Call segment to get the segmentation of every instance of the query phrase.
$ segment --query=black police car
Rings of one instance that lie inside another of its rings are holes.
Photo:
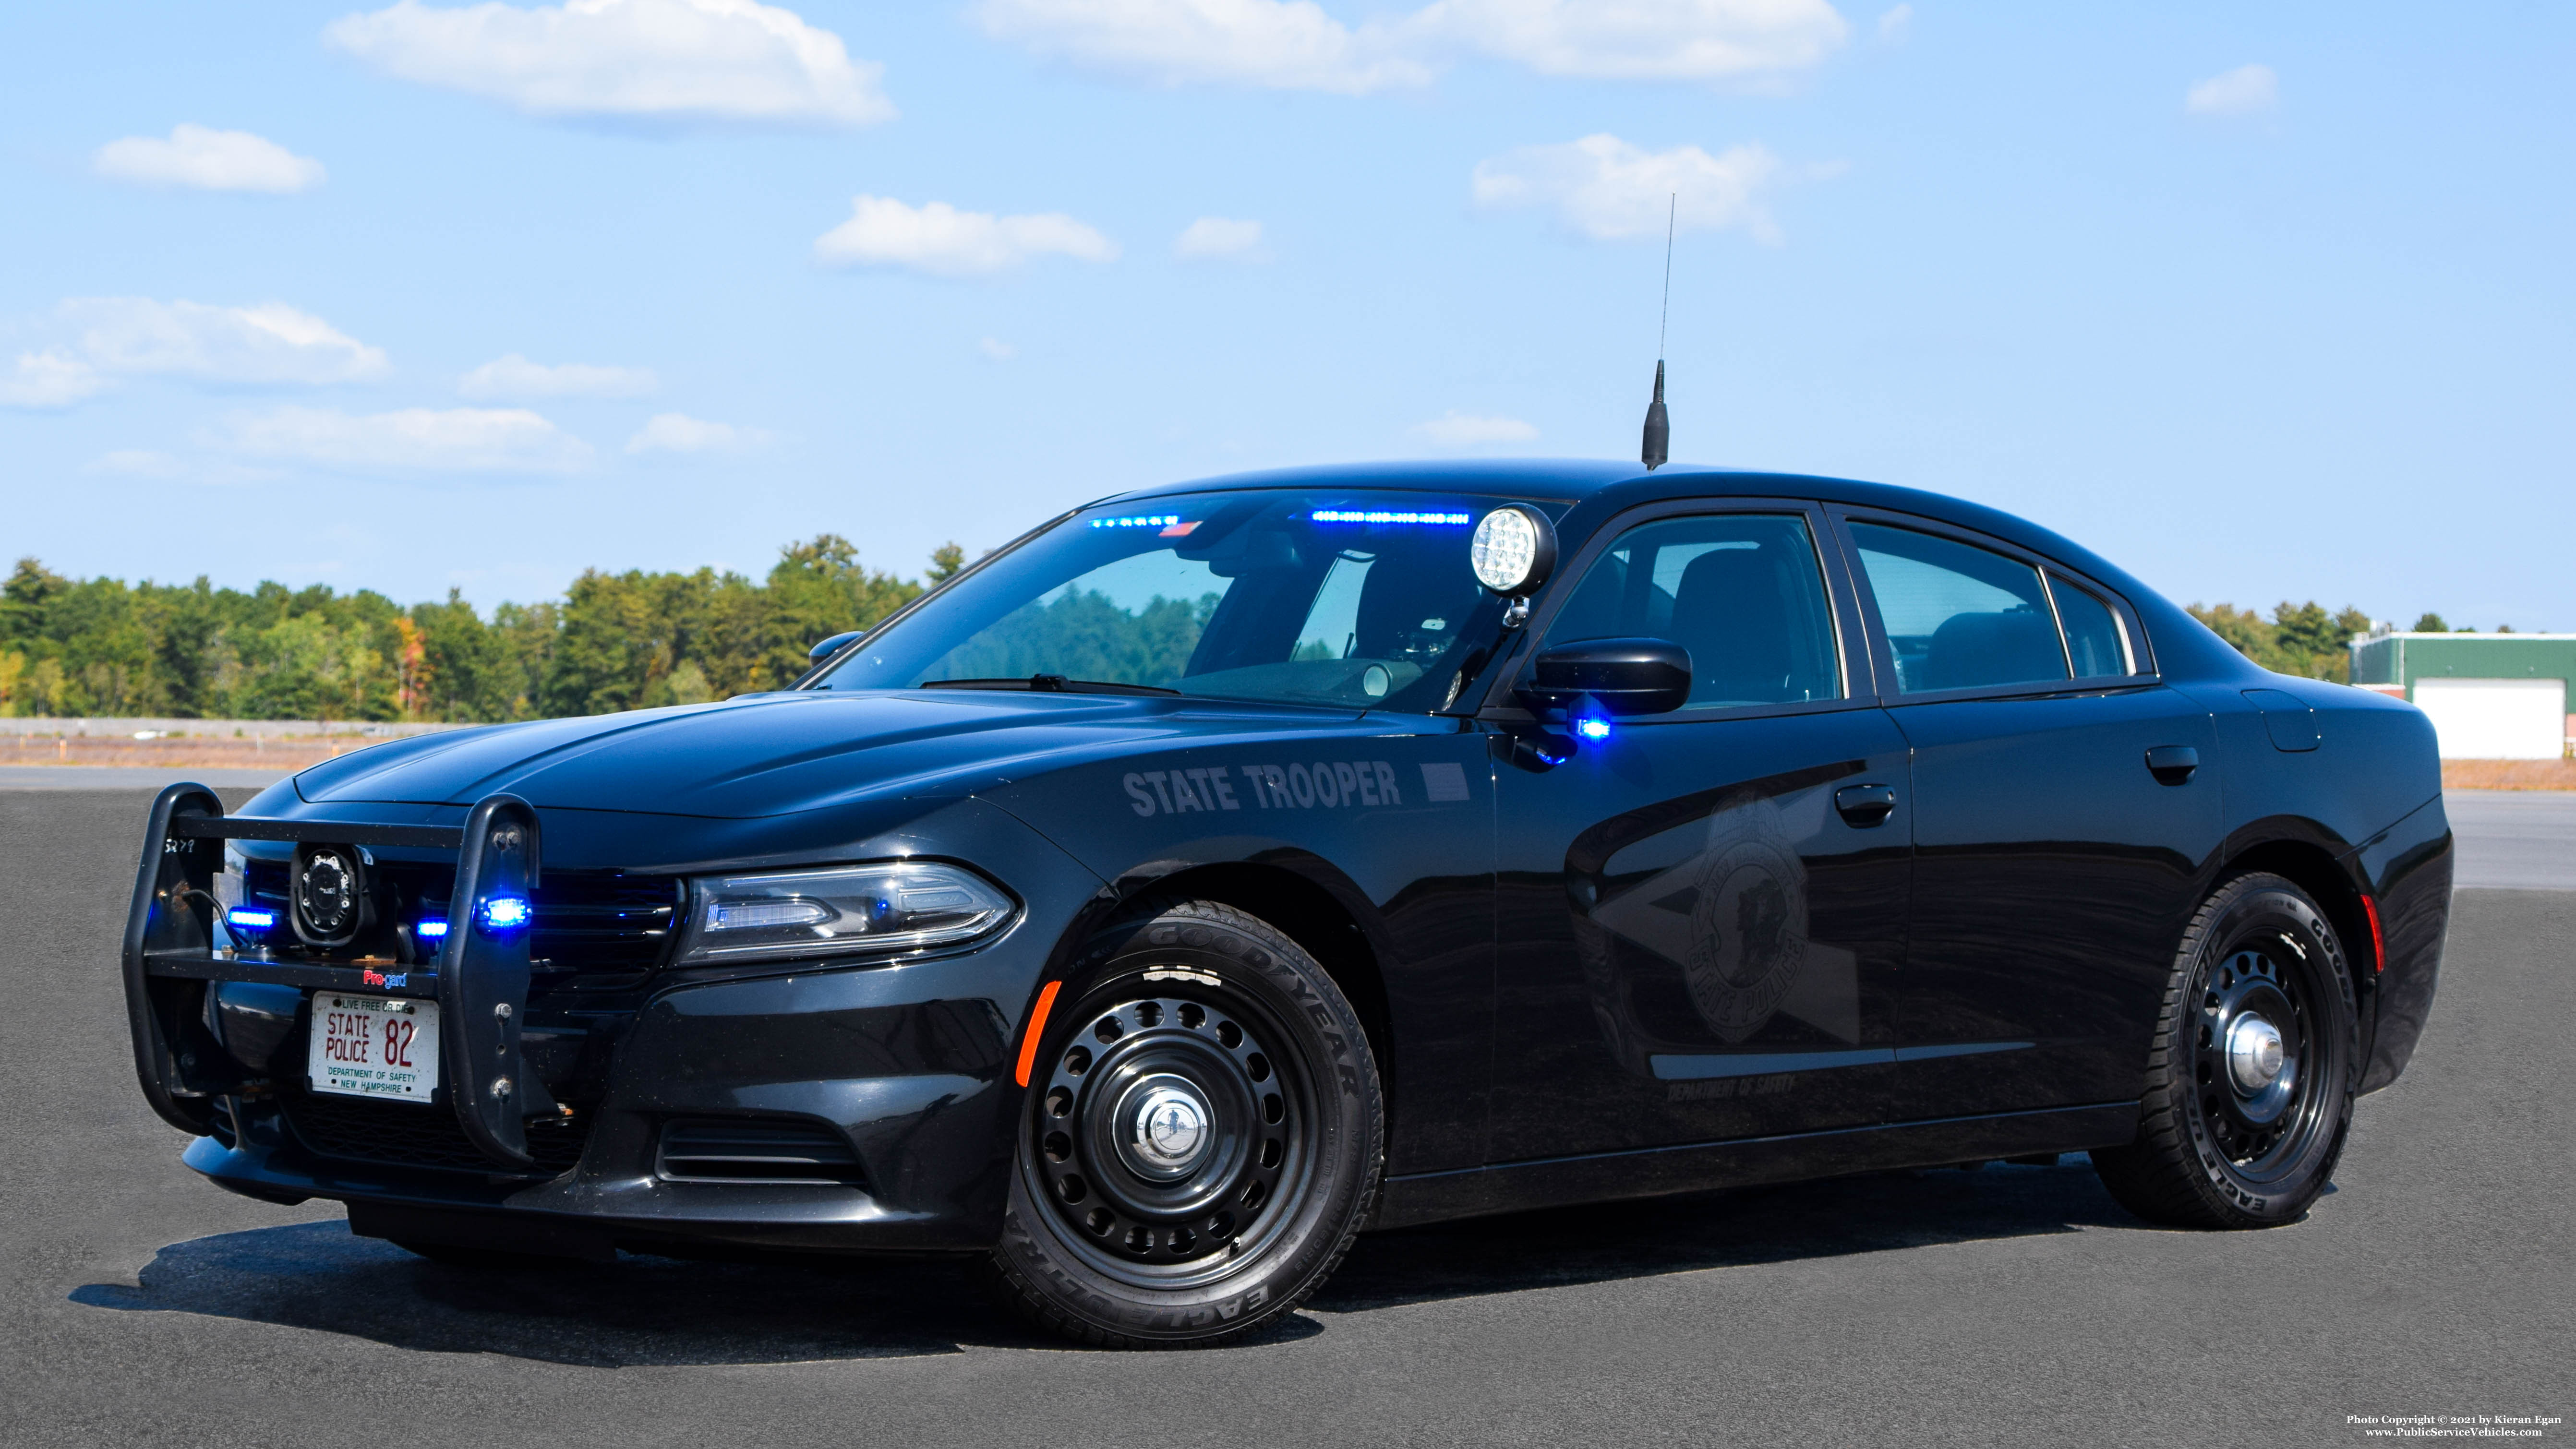
[[[1588,464],[1366,466],[1245,476],[1124,495],[1056,518],[865,633],[828,641],[795,689],[706,705],[488,728],[388,743],[311,768],[230,816],[209,790],[175,786],[154,804],[123,957],[141,1085],[200,1173],[253,1198],[346,1201],[352,1228],[440,1259],[764,1250],[978,1254],[1000,1294],[1040,1323],[1098,1344],[1205,1344],[1260,1330],[1313,1291],[1362,1228],[1788,1178],[2086,1149],[2121,1202],[2163,1223],[2250,1228],[2298,1218],[2329,1179],[2360,1094],[2399,1074],[2426,1018],[2445,933],[2452,862],[2431,731],[2418,711],[2370,692],[2262,673],[2176,608],[2088,551],[2007,515],[1918,492],[1821,478]]]

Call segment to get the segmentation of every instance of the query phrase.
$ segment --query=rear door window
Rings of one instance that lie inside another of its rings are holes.
[[[2063,681],[2070,677],[2067,657],[2039,571],[2028,563],[1945,537],[1881,525],[1854,522],[1851,531],[1892,652],[1902,694]]]
[[[2099,596],[2052,573],[2048,578],[2076,678],[2096,678],[2127,675],[2135,672],[2117,615]]]

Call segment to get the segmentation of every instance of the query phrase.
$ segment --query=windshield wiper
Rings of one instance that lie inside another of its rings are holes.
[[[978,689],[1091,694],[1177,696],[1183,692],[1171,688],[1114,682],[1073,680],[1061,675],[1042,673],[1023,677],[955,679],[924,681],[916,687],[924,689]]]

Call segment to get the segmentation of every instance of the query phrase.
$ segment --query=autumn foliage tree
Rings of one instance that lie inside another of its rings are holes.
[[[583,573],[561,601],[498,605],[487,618],[452,589],[445,600],[403,608],[379,593],[263,583],[251,590],[214,589],[204,577],[185,585],[68,579],[24,557],[0,589],[0,714],[360,720],[494,721],[696,702],[782,686],[804,671],[809,644],[833,633],[870,626],[922,591],[924,583],[864,567],[849,540],[826,534],[787,547],[761,582],[728,571]],[[930,583],[962,568],[963,552],[949,544],[932,555]]]

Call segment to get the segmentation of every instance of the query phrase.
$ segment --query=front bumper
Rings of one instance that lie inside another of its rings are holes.
[[[439,1166],[407,1158],[396,1137],[351,1147],[346,1123],[371,1111],[453,1133],[446,1090],[431,1107],[313,1096],[302,1078],[305,1022],[300,1019],[264,1076],[226,1055],[219,1027],[202,1029],[204,993],[225,980],[271,981],[338,968],[230,961],[170,943],[172,905],[138,890],[139,938],[160,938],[142,957],[135,1032],[146,1092],[202,1136],[186,1150],[185,1163],[227,1189],[273,1202],[321,1198],[351,1203],[353,1228],[378,1235],[595,1256],[617,1246],[678,1251],[689,1245],[833,1251],[945,1252],[987,1248],[999,1239],[1019,1092],[1010,1047],[1064,925],[1081,914],[1103,883],[1004,813],[971,801],[948,801],[901,833],[852,844],[847,859],[925,853],[923,836],[936,833],[942,852],[986,864],[1021,896],[1023,911],[1001,935],[963,954],[862,965],[787,964],[752,978],[690,981],[672,974],[610,1012],[575,1010],[542,995],[526,1004],[523,1064],[579,1134],[567,1139],[532,1112],[527,1133],[537,1167],[477,1160],[453,1143]],[[675,1179],[663,1152],[673,1124],[789,1124],[844,1144],[855,1166],[831,1181],[731,1181]],[[317,1107],[335,1110],[341,1136],[316,1132]],[[356,982],[283,982],[354,990]]]
[[[1011,1023],[997,1001],[1008,996],[1013,1015],[1035,973],[1000,955],[683,988],[650,999],[616,1043],[607,1095],[584,1113],[587,1132],[576,1166],[553,1179],[356,1160],[318,1152],[279,1098],[227,1098],[240,1117],[189,1147],[186,1163],[223,1186],[258,1198],[316,1197],[426,1209],[539,1215],[581,1222],[624,1243],[677,1239],[784,1248],[927,1250],[976,1248],[996,1242],[1007,1185],[1009,1122],[1019,1096],[1008,1070]],[[667,1123],[679,1121],[817,1122],[846,1138],[860,1162],[857,1184],[672,1181],[659,1173],[660,1137]],[[430,1111],[369,1103],[380,1112]]]

